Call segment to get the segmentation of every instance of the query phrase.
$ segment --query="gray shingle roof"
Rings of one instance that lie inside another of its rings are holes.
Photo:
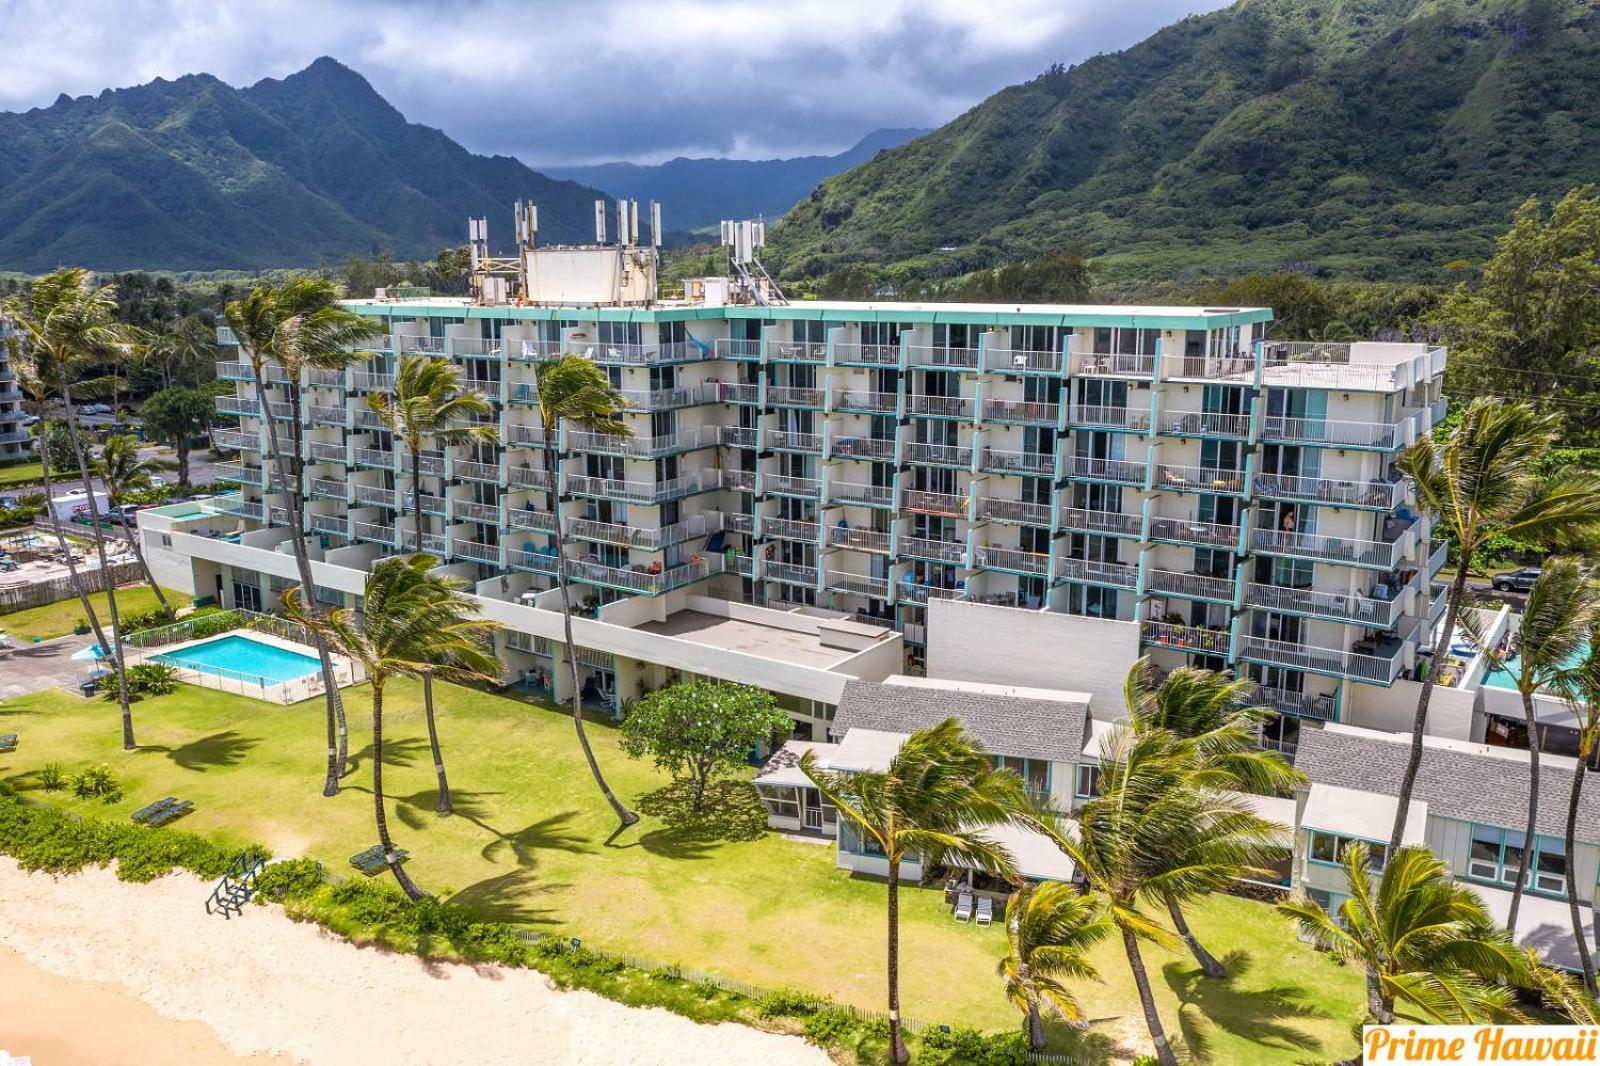
[[[948,717],[958,717],[987,750],[994,754],[1068,762],[1076,761],[1082,750],[1088,727],[1088,703],[1050,700],[904,685],[888,685],[852,680],[845,685],[830,731],[841,735],[851,727],[906,733],[937,724]]]
[[[1515,830],[1526,825],[1528,794],[1528,763],[1523,759],[1425,744],[1413,798],[1428,803],[1430,814]],[[1312,781],[1391,796],[1397,795],[1409,753],[1409,736],[1397,735],[1392,739],[1332,729],[1303,729],[1294,763]],[[1538,832],[1552,836],[1563,836],[1572,778],[1569,760],[1554,766],[1548,758],[1541,763]],[[1577,824],[1579,839],[1600,843],[1600,777],[1589,781],[1581,798]]]

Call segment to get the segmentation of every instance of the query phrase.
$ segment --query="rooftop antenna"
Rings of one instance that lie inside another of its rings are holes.
[[[628,206],[626,200],[620,199],[617,202],[617,244],[621,246],[628,244]]]
[[[479,270],[480,262],[488,257],[487,238],[487,218],[469,218],[469,242],[471,270],[475,273]]]
[[[650,221],[650,228],[652,245],[658,249],[662,246],[661,204],[652,199],[649,203]]]
[[[628,243],[635,246],[639,245],[639,209],[638,200],[628,200],[629,214],[629,225],[628,229],[629,239]]]
[[[597,245],[604,245],[606,241],[606,204],[604,199],[596,199],[595,204],[595,240]]]
[[[537,217],[537,207],[531,202],[517,201],[515,205],[517,240],[519,250],[531,250],[536,244],[538,224]]]
[[[736,279],[744,293],[754,302],[763,306],[787,305],[787,301],[760,261],[756,251],[765,244],[765,221],[757,220],[730,221],[724,220],[721,224],[722,243],[731,249],[730,260]]]

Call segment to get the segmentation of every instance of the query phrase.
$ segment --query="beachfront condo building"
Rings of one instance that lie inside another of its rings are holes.
[[[0,316],[0,463],[20,460],[28,456],[32,447],[32,436],[24,424],[25,413],[23,405],[24,397],[20,390],[11,359],[11,340],[16,331],[4,318]]]
[[[386,294],[347,303],[380,327],[349,370],[311,371],[299,384],[299,424],[281,371],[258,390],[247,362],[222,361],[217,376],[237,385],[217,406],[237,427],[215,431],[217,446],[238,451],[235,495],[146,513],[140,528],[164,580],[231,606],[270,611],[294,578],[287,505],[265,421],[275,419],[279,449],[299,448],[319,601],[354,606],[372,561],[421,547],[469,584],[505,629],[497,640],[507,682],[571,693],[560,637],[556,536],[564,537],[584,697],[614,707],[678,676],[706,675],[765,685],[784,696],[803,736],[823,737],[845,682],[906,672],[1080,690],[1120,705],[1121,677],[1135,658],[1235,670],[1256,680],[1279,717],[1262,739],[1292,752],[1303,727],[1333,720],[1402,729],[1443,603],[1433,579],[1445,559],[1395,460],[1443,416],[1445,351],[1428,345],[1268,341],[1269,308],[991,305],[738,301],[734,285],[691,281],[686,299],[536,305]],[[499,443],[427,449],[414,487],[407,456],[367,403],[392,385],[399,360],[418,355],[450,359],[493,404]],[[538,363],[564,353],[594,361],[626,399],[626,437],[561,426],[549,460],[536,404]],[[1468,738],[1473,730],[1471,710],[1437,712],[1440,731]]]

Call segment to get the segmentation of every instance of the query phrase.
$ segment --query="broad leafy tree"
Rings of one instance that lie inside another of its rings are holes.
[[[931,864],[953,861],[1012,880],[1018,878],[1013,855],[985,835],[985,827],[1023,820],[1030,804],[1021,780],[1013,771],[996,769],[994,759],[964,730],[958,719],[952,718],[910,735],[884,770],[843,773],[820,769],[813,751],[807,751],[799,764],[806,775],[838,809],[840,820],[882,852],[887,866],[887,967],[891,1062],[904,1064],[910,1058],[902,1034],[899,1005],[899,890],[901,865],[908,860]]]
[[[147,432],[157,440],[172,446],[176,454],[178,483],[183,489],[190,486],[190,452],[193,441],[207,433],[216,418],[215,400],[208,394],[196,388],[173,386],[154,393],[141,405],[140,412]]]
[[[424,553],[382,560],[373,567],[364,587],[364,611],[360,620],[346,608],[323,613],[307,608],[301,587],[291,587],[283,596],[283,611],[290,619],[319,633],[325,642],[366,669],[372,697],[372,785],[376,831],[387,863],[408,898],[415,900],[425,896],[403,869],[388,830],[383,779],[384,755],[384,701],[389,683],[398,677],[420,678],[430,675],[456,680],[494,681],[499,665],[489,648],[495,624],[477,617],[477,603],[462,591],[463,583],[432,572],[440,560]]]
[[[481,393],[463,387],[461,369],[443,357],[405,356],[401,361],[392,393],[375,392],[368,395],[368,404],[407,453],[411,480],[415,549],[423,550],[423,490],[421,466],[423,448],[430,444],[446,446],[476,443],[493,444],[498,438],[492,402]],[[452,811],[448,781],[438,739],[431,674],[423,674],[425,712],[431,750],[438,783],[438,813],[448,814]]]
[[[622,749],[635,758],[651,756],[656,766],[690,781],[693,811],[699,812],[707,785],[716,773],[736,769],[745,764],[758,745],[789,732],[793,725],[772,694],[758,687],[722,681],[696,681],[673,685],[647,695],[632,705],[622,727]]]
[[[1479,397],[1468,406],[1457,429],[1441,447],[1429,436],[1410,446],[1399,460],[1399,470],[1413,480],[1420,508],[1452,535],[1457,547],[1457,571],[1451,585],[1437,644],[1440,653],[1447,647],[1464,603],[1467,578],[1483,545],[1496,536],[1547,542],[1585,534],[1600,526],[1600,478],[1586,471],[1568,470],[1550,478],[1540,477],[1539,464],[1555,442],[1560,426],[1555,416],[1538,414],[1530,405]],[[1399,849],[1421,759],[1429,706],[1438,675],[1437,668],[1429,671],[1421,686],[1413,722],[1410,750],[1400,789],[1389,849]]]
[[[606,781],[586,735],[569,598],[565,532],[561,520],[559,501],[560,470],[558,444],[561,425],[568,424],[586,431],[630,436],[631,430],[619,415],[628,404],[599,367],[581,356],[567,355],[541,362],[536,368],[537,406],[542,436],[544,466],[550,480],[549,507],[556,525],[557,561],[556,576],[563,621],[565,656],[570,673],[572,714],[578,738],[592,776],[619,820],[619,829],[635,824],[640,817],[620,802]]]

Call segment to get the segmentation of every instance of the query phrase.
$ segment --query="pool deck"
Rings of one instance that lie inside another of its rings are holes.
[[[254,684],[212,673],[198,667],[169,663],[178,669],[186,682],[282,704],[293,703],[321,695],[323,691],[320,669],[295,680],[265,684]],[[210,644],[231,636],[241,637],[314,659],[318,658],[317,649],[265,633],[242,628],[157,648],[134,650],[127,658],[128,664],[159,659],[198,645]],[[360,682],[363,678],[353,661],[344,656],[332,655],[332,662],[339,687],[343,688]]]

